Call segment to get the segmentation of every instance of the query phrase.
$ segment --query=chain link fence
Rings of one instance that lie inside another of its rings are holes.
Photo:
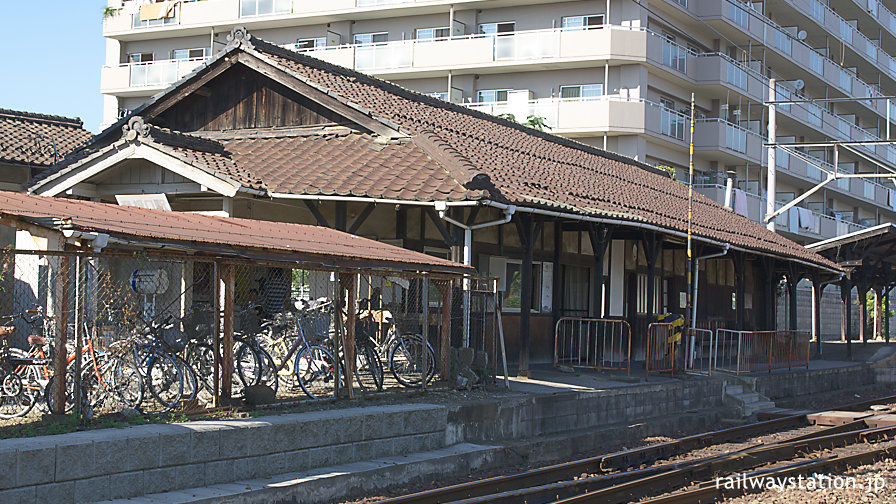
[[[3,375],[0,417],[23,416],[34,410],[73,411],[86,415],[131,409],[147,413],[188,410],[227,404],[232,396],[251,404],[370,394],[430,387],[437,376],[443,385],[467,387],[491,383],[498,372],[499,351],[493,281],[415,274],[369,273],[300,269],[279,263],[253,263],[193,256],[149,253],[82,253],[9,251],[0,255],[0,326],[4,327]],[[66,380],[55,378],[65,372]]]

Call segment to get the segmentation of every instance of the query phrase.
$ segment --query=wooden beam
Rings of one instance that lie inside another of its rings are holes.
[[[303,200],[306,206],[310,211],[317,221],[318,225],[329,228],[331,227],[326,219],[320,211],[318,206],[319,204],[310,200]]]
[[[519,352],[519,368],[518,375],[522,377],[530,376],[529,364],[530,356],[530,346],[532,293],[533,285],[532,266],[535,243],[535,225],[532,214],[520,214],[516,225],[520,234],[519,238],[523,249],[523,256],[520,275],[521,281]]]
[[[446,245],[450,247],[456,245],[453,238],[441,219],[437,215],[433,208],[426,207],[424,211],[426,214],[434,224],[439,232],[441,234]]]
[[[54,346],[55,350],[53,363],[54,375],[54,387],[51,391],[53,400],[52,413],[58,415],[65,414],[66,405],[67,375],[67,348],[68,318],[70,271],[70,256],[64,256],[60,258],[51,258],[50,261],[58,261],[61,270],[58,275],[56,290],[58,294],[55,310],[56,316],[56,332],[54,336]]]
[[[368,203],[364,208],[361,213],[357,216],[348,230],[348,233],[355,234],[360,227],[367,219],[375,208],[376,205],[373,203]]]
[[[451,315],[452,294],[451,281],[445,280],[439,280],[437,284],[441,299],[441,321],[439,333],[440,378],[445,381],[450,381],[450,349]]]

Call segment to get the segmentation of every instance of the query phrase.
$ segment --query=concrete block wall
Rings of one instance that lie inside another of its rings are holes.
[[[807,370],[803,369],[789,372],[777,372],[766,375],[758,375],[743,378],[754,383],[754,390],[772,400],[783,399],[843,390],[853,389],[876,384],[876,376],[874,368],[868,364],[860,364],[854,366],[826,369]]]
[[[535,437],[591,428],[624,422],[632,422],[722,406],[722,382],[717,380],[695,380],[689,382],[673,384],[651,384],[596,391],[520,397],[501,401],[485,401],[475,406],[449,407],[447,443],[495,441]]]
[[[445,446],[447,413],[445,407],[415,404],[313,412],[273,416],[253,420],[209,421],[164,425],[150,425],[82,432],[62,435],[0,440],[0,503],[71,503],[130,497],[267,476],[386,456],[432,450]]]

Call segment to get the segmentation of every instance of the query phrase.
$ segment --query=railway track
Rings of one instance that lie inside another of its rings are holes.
[[[815,425],[808,414],[798,414],[685,437],[671,441],[544,467],[523,472],[434,489],[384,500],[380,504],[410,504],[451,503],[456,504],[507,503],[547,504],[648,502],[652,504],[672,504],[708,501],[742,494],[757,486],[750,481],[765,478],[788,478],[835,471],[849,466],[860,465],[896,455],[896,425],[877,426],[867,418],[847,420],[838,425]],[[840,412],[865,412],[872,404],[896,404],[896,395],[839,406],[834,409]],[[743,481],[733,489],[719,484],[717,479],[736,475]],[[888,411],[874,411],[875,415],[896,412],[896,405]]]

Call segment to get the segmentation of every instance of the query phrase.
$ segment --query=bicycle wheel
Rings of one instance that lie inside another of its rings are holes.
[[[168,411],[178,404],[183,395],[184,387],[183,373],[176,361],[169,356],[160,352],[155,351],[149,356],[146,377],[147,384],[151,395],[155,400],[149,409],[144,408],[144,412],[151,413],[162,413]]]
[[[279,380],[278,373],[274,359],[264,348],[256,348],[261,364],[261,374],[259,383],[269,386],[273,390],[275,395],[278,389],[278,384]]]
[[[24,416],[32,409],[37,401],[38,394],[27,388],[25,380],[15,372],[7,371],[3,371],[0,375],[0,417],[5,419]]]
[[[214,397],[214,371],[215,363],[214,352],[210,344],[204,343],[193,343],[186,349],[186,361],[196,373],[201,389],[208,394]]]
[[[46,365],[15,365],[15,373],[22,378],[23,386],[29,396],[35,397],[35,406],[40,409],[47,407],[43,400],[45,387],[48,382],[46,370]],[[29,352],[18,348],[9,348],[10,354],[12,358],[29,358]]]
[[[297,354],[295,361],[296,377],[303,391],[311,398],[320,398],[333,396],[333,382],[341,377],[341,372],[336,372],[337,366],[336,360],[327,349],[318,346],[302,347]]]
[[[66,370],[65,412],[71,412],[74,406],[74,386],[75,382],[74,375],[74,367],[70,365]],[[51,376],[44,390],[45,396],[45,402],[52,413],[55,400],[55,392],[57,381],[55,376]],[[81,404],[88,405],[88,399],[83,388],[80,390]]]
[[[139,367],[135,361],[132,354],[128,353],[119,357],[106,368],[109,370],[109,378],[106,379],[112,384],[112,388],[119,400],[125,407],[137,409],[143,400],[144,396],[144,381]]]
[[[181,399],[185,401],[191,401],[197,397],[199,387],[199,383],[197,374],[192,367],[183,358],[176,354],[170,354],[169,357],[175,360],[175,361],[179,366],[183,375],[183,394]]]
[[[236,348],[234,352],[234,379],[232,385],[232,395],[237,396],[242,395],[242,392],[245,387],[253,386],[261,383],[264,372],[260,355],[256,349],[244,342],[239,341],[235,344]]]
[[[355,377],[362,390],[376,390],[381,391],[383,387],[383,367],[373,346],[366,344],[356,348],[355,368],[354,371]]]
[[[394,377],[401,385],[411,388],[422,387],[424,361],[423,338],[419,335],[400,336],[389,354],[389,367]],[[427,342],[425,346],[426,366],[427,372],[426,383],[430,382],[434,376],[435,358],[433,348]]]

